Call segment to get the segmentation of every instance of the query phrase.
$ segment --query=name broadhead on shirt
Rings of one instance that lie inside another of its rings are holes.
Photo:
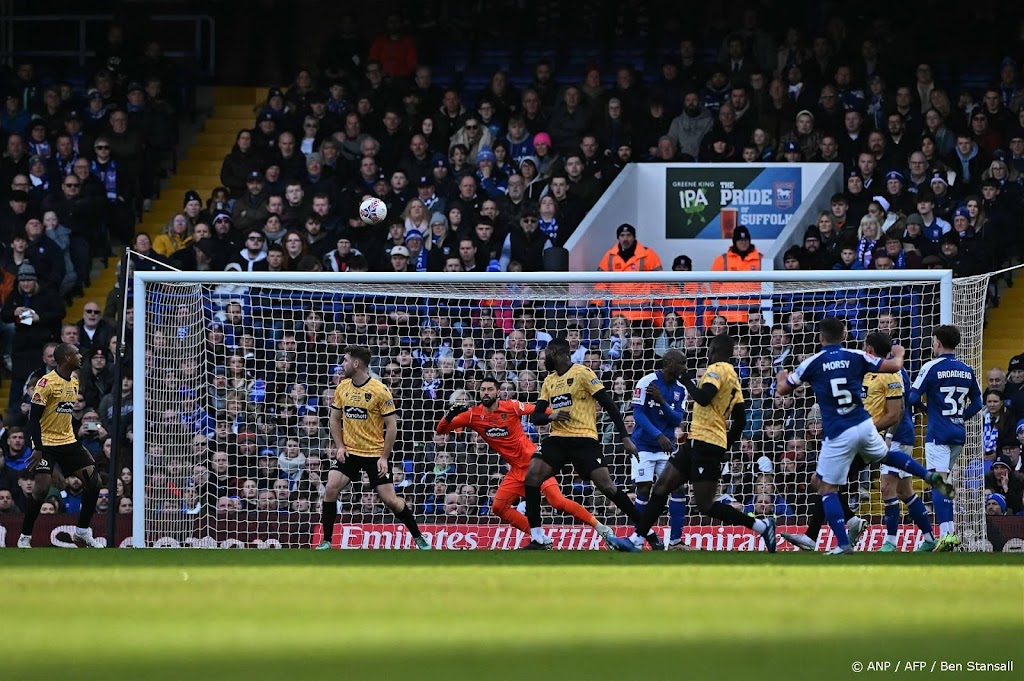
[[[913,391],[927,400],[927,417],[926,442],[944,445],[960,445],[966,442],[965,412],[971,403],[980,399],[980,389],[973,369],[949,353],[932,360],[923,366],[913,385]]]

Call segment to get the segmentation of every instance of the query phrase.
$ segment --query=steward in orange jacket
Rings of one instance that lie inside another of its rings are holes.
[[[760,282],[712,282],[711,287],[712,299],[709,300],[709,309],[705,316],[705,325],[709,325],[711,320],[716,314],[723,316],[731,323],[746,323],[748,308],[760,305],[760,297],[742,298],[736,296],[744,294],[759,296],[761,288]],[[745,272],[761,270],[762,255],[752,246],[750,233],[747,227],[740,225],[733,231],[733,246],[713,261],[711,271]],[[716,311],[717,306],[725,308]]]
[[[598,267],[599,271],[610,272],[644,272],[663,271],[662,263],[657,253],[637,241],[635,227],[624,222],[616,231],[618,242],[603,255]],[[632,295],[647,294],[649,298],[615,299],[611,300],[611,316],[620,315],[631,321],[657,326],[661,325],[663,315],[660,309],[655,309],[657,285],[649,283],[642,284],[599,284],[596,289],[610,291],[614,294]],[[599,305],[604,301],[593,301]]]

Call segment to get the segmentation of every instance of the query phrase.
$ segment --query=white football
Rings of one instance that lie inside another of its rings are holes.
[[[384,202],[376,198],[368,198],[362,202],[359,208],[359,215],[362,221],[366,224],[377,224],[383,221],[387,216],[387,209]]]

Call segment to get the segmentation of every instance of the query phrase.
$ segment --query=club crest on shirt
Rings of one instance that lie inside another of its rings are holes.
[[[566,382],[567,386],[572,386],[574,381],[574,379],[572,378],[568,378]]]
[[[371,401],[372,397],[372,394],[368,392],[367,392],[363,394],[365,399],[367,402]]]

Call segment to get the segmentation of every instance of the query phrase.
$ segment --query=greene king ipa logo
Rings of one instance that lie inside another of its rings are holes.
[[[739,224],[747,225],[755,239],[776,238],[801,204],[800,168],[703,168],[666,168],[666,238],[701,238],[730,239],[734,228]]]

